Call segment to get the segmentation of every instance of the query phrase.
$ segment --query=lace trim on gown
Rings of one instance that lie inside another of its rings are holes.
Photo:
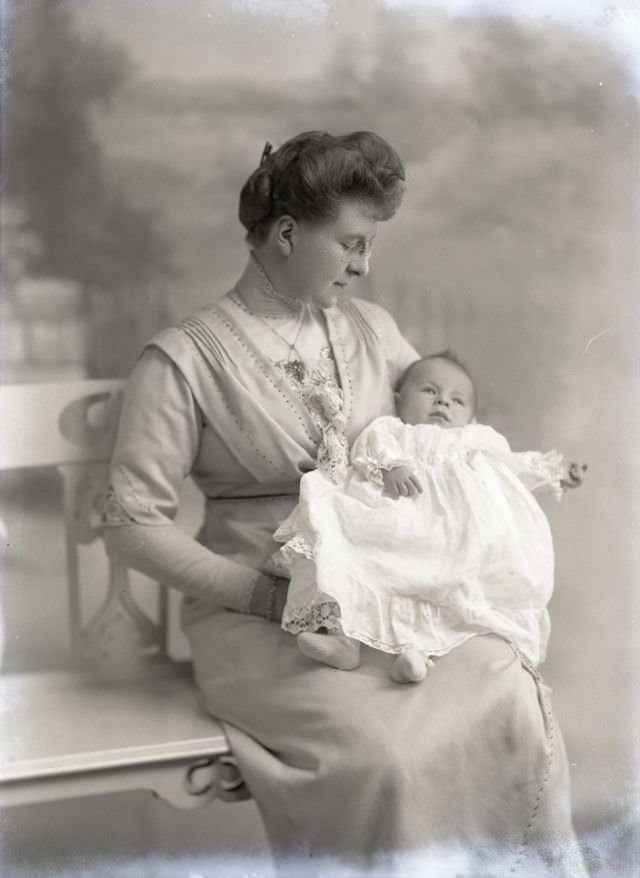
[[[327,599],[299,612],[293,612],[288,616],[286,630],[294,635],[302,632],[309,631],[315,632],[323,628],[330,633],[338,634],[342,633],[340,618],[340,610],[337,602],[331,599]]]
[[[301,557],[305,558],[309,560],[313,560],[315,556],[313,548],[302,535],[297,534],[291,538],[287,540],[286,544],[279,550],[277,560],[279,565],[286,569],[286,565],[290,564],[294,560]]]
[[[332,481],[337,482],[346,475],[349,459],[349,445],[344,431],[345,423],[343,407],[343,393],[338,382],[338,374],[331,347],[322,348],[320,359],[312,369],[292,369],[289,361],[280,361],[275,364],[302,397],[315,425],[320,431],[322,436],[316,456],[317,468],[323,471]],[[339,605],[332,599],[326,599],[308,608],[295,619],[290,619],[287,629],[295,634],[305,631],[316,631],[322,628],[337,634],[341,631]],[[300,534],[295,534],[273,556],[274,563],[288,571],[293,560],[303,558],[311,560],[314,556],[313,549]]]

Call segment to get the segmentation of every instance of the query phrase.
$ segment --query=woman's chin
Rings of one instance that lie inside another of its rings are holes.
[[[335,306],[339,300],[342,290],[342,288],[336,285],[333,285],[316,296],[314,302],[318,307],[327,308]]]

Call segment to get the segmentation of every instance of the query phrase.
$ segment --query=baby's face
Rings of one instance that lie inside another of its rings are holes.
[[[397,411],[402,421],[408,424],[435,424],[445,428],[465,426],[472,420],[474,412],[474,390],[471,380],[457,365],[445,359],[431,359],[415,365],[404,382],[398,398]]]

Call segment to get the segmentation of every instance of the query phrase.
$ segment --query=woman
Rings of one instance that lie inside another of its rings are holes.
[[[239,214],[252,254],[236,286],[207,308],[155,337],[143,352],[128,385],[112,467],[107,540],[110,555],[184,593],[183,618],[205,707],[222,721],[247,784],[260,809],[273,850],[282,859],[296,854],[364,867],[410,857],[451,857],[459,870],[462,851],[470,875],[499,862],[497,874],[540,854],[551,863],[554,876],[572,868],[580,874],[571,828],[566,758],[540,681],[498,637],[475,637],[440,661],[424,685],[408,691],[389,682],[385,656],[365,651],[360,669],[348,675],[306,660],[279,624],[288,584],[269,566],[275,528],[293,509],[301,476],[319,464],[341,467],[349,443],[372,418],[393,413],[393,390],[400,375],[419,356],[384,309],[359,299],[346,299],[346,287],[366,273],[378,224],[394,215],[404,191],[404,171],[398,156],[384,140],[369,131],[340,136],[308,131],[272,151],[269,145],[241,192]],[[173,526],[181,483],[190,473],[206,497],[205,520],[197,542]]]

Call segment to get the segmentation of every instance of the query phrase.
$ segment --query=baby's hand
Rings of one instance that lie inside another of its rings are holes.
[[[579,487],[583,481],[583,474],[587,471],[588,467],[587,464],[580,464],[573,462],[568,465],[564,476],[560,483],[562,488],[566,490]]]
[[[422,492],[422,486],[417,476],[413,473],[409,467],[405,465],[401,465],[392,469],[383,471],[382,475],[384,488],[385,493],[396,500],[399,496],[413,497]]]

